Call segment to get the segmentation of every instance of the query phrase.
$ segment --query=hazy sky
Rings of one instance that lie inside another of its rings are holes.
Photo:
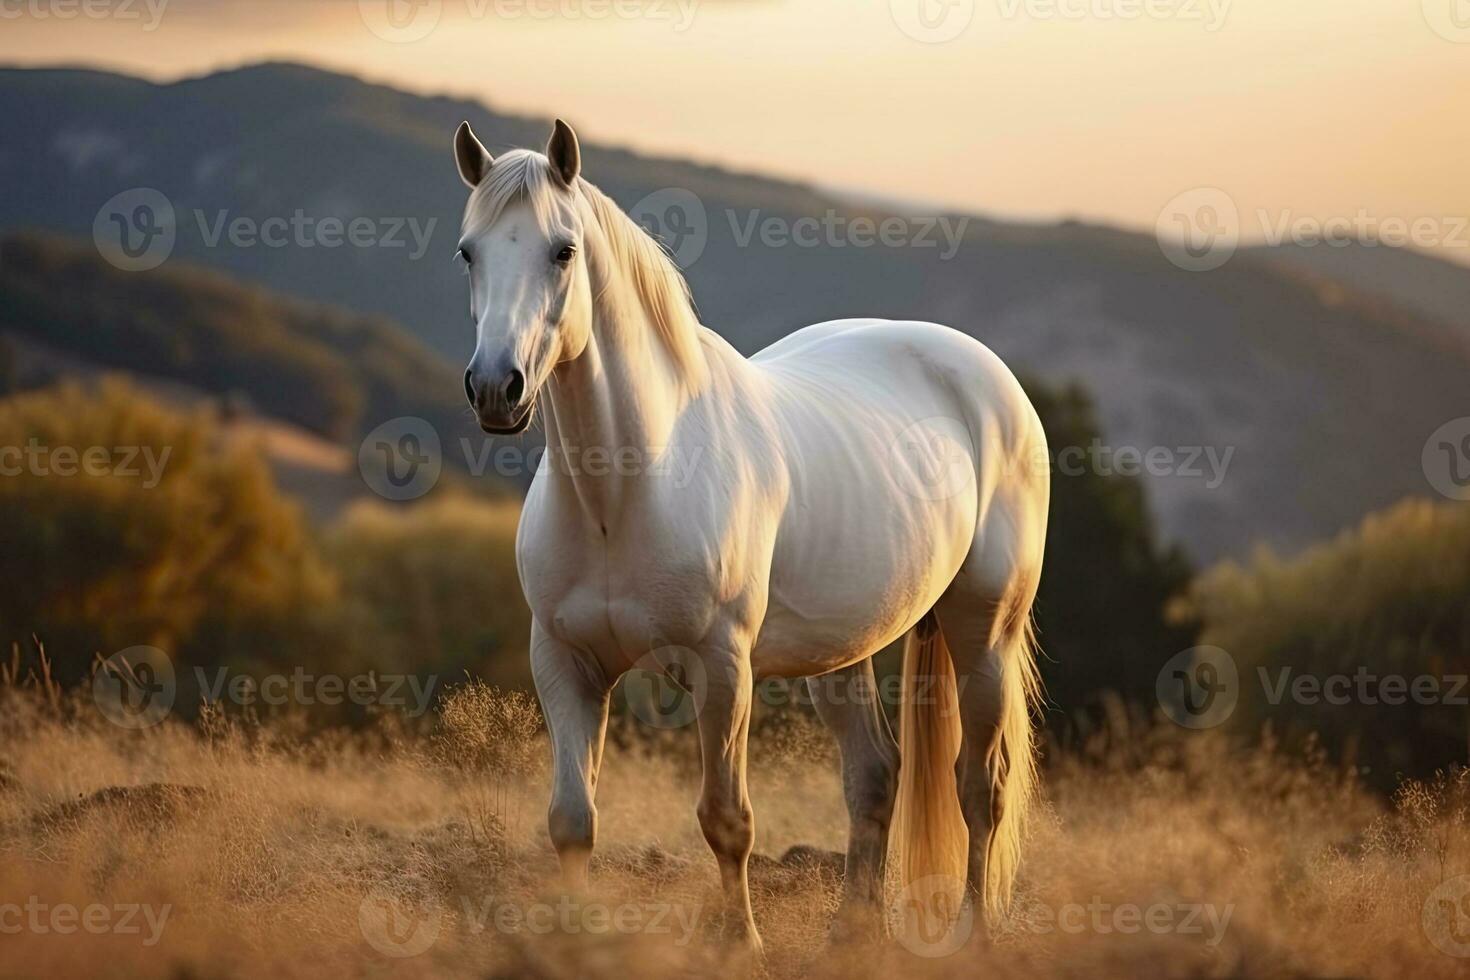
[[[497,107],[565,115],[588,137],[896,197],[941,202],[1005,216],[1048,218],[1071,215],[1150,229],[1175,195],[1200,185],[1224,189],[1238,207],[1246,236],[1295,218],[1433,221],[1449,258],[1470,258],[1470,231],[1455,232],[1456,217],[1469,216],[1470,0],[395,0],[398,22],[382,0],[0,0],[0,59],[13,63],[89,63],[165,79],[271,57],[310,61],[414,90],[478,97]]]

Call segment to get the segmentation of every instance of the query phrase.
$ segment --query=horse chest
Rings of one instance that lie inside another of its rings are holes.
[[[611,533],[571,534],[561,531],[542,541],[542,549],[522,556],[523,584],[536,619],[563,641],[583,649],[605,652],[630,663],[659,647],[671,645],[700,646],[729,602],[729,587],[724,583],[725,558],[695,539],[683,540],[630,527]]]

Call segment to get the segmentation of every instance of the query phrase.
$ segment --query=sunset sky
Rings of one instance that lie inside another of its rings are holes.
[[[13,64],[90,64],[165,80],[262,59],[300,59],[412,90],[473,96],[499,108],[565,116],[590,138],[908,200],[943,203],[1001,216],[1042,219],[1073,216],[1150,229],[1169,200],[1195,186],[1221,187],[1237,203],[1246,237],[1289,218],[1434,219],[1454,238],[1454,218],[1470,214],[1466,127],[1470,119],[1470,0],[832,0],[396,0],[406,34],[395,35],[382,0],[84,0],[110,17],[62,16],[83,0],[0,0],[0,60]],[[1470,261],[1470,231],[1439,247],[1447,257]]]

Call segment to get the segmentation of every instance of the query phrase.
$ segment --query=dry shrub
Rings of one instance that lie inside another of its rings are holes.
[[[498,848],[503,845],[507,823],[516,815],[512,813],[512,790],[518,781],[536,770],[545,750],[538,737],[543,721],[535,699],[520,691],[503,691],[473,678],[444,696],[439,710],[438,729],[430,741],[435,760],[461,783],[468,824],[483,843]]]
[[[565,897],[542,821],[505,819],[517,811],[539,813],[548,798],[544,737],[530,699],[471,683],[449,694],[431,731],[280,733],[267,721],[217,717],[196,728],[169,720],[147,731],[123,731],[33,690],[0,689],[0,902],[168,905],[171,914],[156,944],[144,946],[140,936],[27,930],[6,937],[2,973],[21,975],[241,976],[302,977],[389,972],[407,976],[739,976],[740,959],[716,941],[721,927],[719,878],[693,812],[700,788],[686,761],[660,752],[661,740],[609,745],[598,792],[600,838],[589,892]],[[837,767],[809,751],[819,732],[800,716],[757,727],[749,782],[758,820],[751,889],[769,955],[757,973],[776,978],[1117,976],[1208,977],[1463,975],[1466,961],[1437,950],[1424,924],[1437,912],[1435,887],[1470,871],[1465,773],[1405,785],[1392,801],[1375,795],[1318,757],[1289,755],[1270,743],[1244,747],[1224,737],[1121,719],[1068,752],[1052,751],[1046,778],[1048,798],[1031,833],[1013,913],[988,931],[980,925],[952,955],[924,958],[897,941],[827,943],[837,904],[846,821]],[[416,936],[429,921],[433,939],[418,956],[394,957],[393,937]],[[1163,929],[1117,915],[1129,909],[1166,915]],[[549,914],[551,929],[532,928],[529,912]],[[614,928],[619,915],[633,915],[634,929]]]

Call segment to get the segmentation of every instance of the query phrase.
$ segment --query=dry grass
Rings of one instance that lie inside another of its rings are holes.
[[[544,739],[531,703],[471,684],[417,731],[389,714],[370,732],[309,734],[298,725],[241,723],[213,711],[194,727],[171,721],[143,733],[113,729],[82,701],[0,688],[0,904],[144,905],[169,915],[155,941],[143,915],[140,933],[34,928],[0,909],[0,975],[314,978],[345,974],[430,976],[734,975],[716,933],[718,881],[692,812],[697,776],[692,741],[675,735],[654,742],[616,725],[599,794],[601,837],[590,894],[563,905],[541,817],[548,794]],[[1121,721],[1080,751],[1053,759],[1045,778],[1049,801],[1028,845],[1015,912],[988,937],[977,933],[949,957],[923,958],[894,941],[833,947],[825,939],[841,883],[830,852],[842,849],[846,822],[832,748],[825,735],[797,715],[760,726],[751,779],[759,830],[752,875],[769,976],[1321,976],[1461,976],[1470,963],[1436,950],[1420,919],[1439,882],[1470,871],[1469,786],[1459,776],[1406,788],[1394,802],[1381,801],[1316,761],[1282,758],[1268,746],[1243,753],[1208,735],[1147,728],[1130,735]],[[388,956],[394,939],[434,939],[415,957]],[[1133,907],[1155,918],[1126,933]]]

